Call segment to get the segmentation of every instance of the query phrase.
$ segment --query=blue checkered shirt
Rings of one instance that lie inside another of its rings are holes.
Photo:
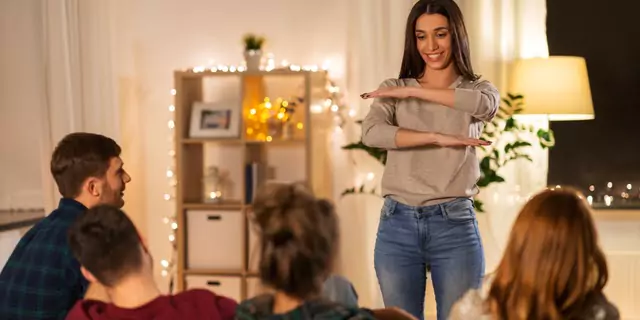
[[[30,229],[20,240],[0,274],[0,319],[10,319],[14,320],[29,319],[63,319],[76,301],[82,298],[89,284],[81,274],[79,263],[73,256],[67,242],[67,231],[74,220],[86,210],[85,206],[72,199],[61,199],[58,208],[45,218]]]

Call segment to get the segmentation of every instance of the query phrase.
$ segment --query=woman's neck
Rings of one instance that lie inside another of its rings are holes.
[[[452,63],[447,68],[439,70],[430,69],[429,67],[425,67],[425,70],[422,77],[420,79],[416,79],[422,84],[430,87],[441,88],[447,88],[460,76]]]
[[[275,293],[274,298],[273,308],[272,312],[275,314],[283,314],[291,311],[295,309],[304,303],[304,299],[297,298],[290,296],[285,293],[279,291]]]

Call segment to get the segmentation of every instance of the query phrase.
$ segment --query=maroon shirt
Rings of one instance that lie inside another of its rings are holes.
[[[161,296],[139,307],[132,309],[126,309],[118,307],[111,303],[106,303],[94,300],[81,300],[77,302],[67,315],[66,320],[104,320],[127,319],[152,319],[156,320],[185,319],[230,320],[234,318],[237,302],[231,299],[216,295],[210,291],[202,289],[195,289],[186,291],[170,296]]]

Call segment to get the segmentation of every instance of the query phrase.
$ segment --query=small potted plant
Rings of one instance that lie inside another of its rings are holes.
[[[259,70],[262,53],[262,47],[265,41],[263,37],[252,34],[248,34],[244,36],[244,42],[245,48],[244,55],[247,68],[248,71],[255,71]]]

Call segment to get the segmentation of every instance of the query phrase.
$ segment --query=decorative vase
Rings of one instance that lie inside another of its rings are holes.
[[[244,53],[245,62],[246,62],[247,71],[258,71],[260,68],[261,61],[262,55],[262,51],[260,50],[246,50]]]
[[[210,166],[207,168],[207,172],[203,179],[204,203],[212,203],[219,202],[223,200],[223,179],[222,175],[220,171],[216,166]]]

